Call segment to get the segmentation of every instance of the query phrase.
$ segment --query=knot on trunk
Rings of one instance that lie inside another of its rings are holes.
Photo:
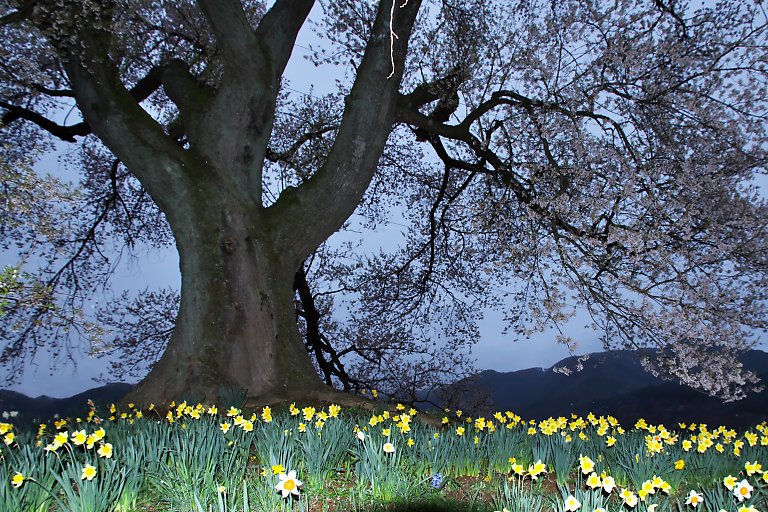
[[[236,245],[234,237],[230,236],[227,236],[222,239],[220,246],[224,252],[230,254],[234,253],[235,249],[235,245]]]

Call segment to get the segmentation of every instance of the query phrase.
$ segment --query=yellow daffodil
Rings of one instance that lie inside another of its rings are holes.
[[[95,467],[87,463],[82,470],[81,476],[81,480],[86,480],[90,481],[93,480],[97,473],[97,471]]]
[[[22,473],[18,472],[17,471],[11,479],[11,482],[12,486],[16,488],[20,488],[26,478]]]
[[[537,462],[529,466],[528,471],[528,475],[533,479],[537,479],[539,475],[547,472],[546,468],[546,464],[545,464],[539,459]]]
[[[596,489],[602,487],[602,482],[598,474],[594,472],[592,472],[589,476],[586,481],[586,485],[592,489]]]
[[[744,466],[748,476],[752,476],[756,473],[761,473],[762,468],[761,464],[756,461],[753,463],[747,462]]]
[[[595,464],[591,458],[587,456],[580,455],[579,458],[582,474],[588,474],[593,471]]]
[[[77,446],[84,445],[87,439],[87,436],[84,430],[79,430],[74,432],[73,432],[70,438],[73,444]]]
[[[620,494],[621,499],[622,499],[624,504],[629,508],[633,508],[637,505],[638,501],[638,496],[632,492],[625,488]]]
[[[113,447],[111,443],[104,443],[97,451],[97,453],[100,457],[105,458],[111,458],[113,454]]]
[[[69,440],[69,436],[68,432],[64,431],[65,432],[59,432],[54,438],[54,439],[53,443],[57,445],[57,447],[67,444],[68,440]]]

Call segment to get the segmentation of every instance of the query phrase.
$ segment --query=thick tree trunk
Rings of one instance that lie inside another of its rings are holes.
[[[108,12],[94,11],[100,22],[79,28],[76,45],[58,37],[53,41],[67,58],[65,66],[84,117],[94,132],[135,175],[168,218],[179,251],[182,280],[180,313],[168,349],[146,378],[125,399],[141,404],[164,403],[187,396],[215,400],[222,385],[246,389],[251,397],[267,403],[276,399],[326,399],[335,395],[320,381],[299,334],[293,302],[293,277],[301,262],[350,217],[368,188],[393,123],[410,32],[420,7],[420,0],[381,3],[334,142],[324,164],[300,187],[286,189],[268,209],[262,205],[262,175],[282,74],[290,56],[295,39],[314,2],[310,0],[276,0],[254,31],[238,0],[198,0],[223,57],[222,78],[216,89],[208,87],[190,72],[190,63],[170,62],[162,73],[163,89],[178,108],[189,147],[180,147],[124,87],[118,67],[109,59]]]
[[[167,350],[145,379],[133,390],[127,399],[141,404],[166,403],[186,397],[215,401],[222,387],[243,388],[254,399],[269,402],[276,398],[306,397],[316,395],[327,387],[320,380],[307,353],[297,327],[292,284],[296,268],[295,261],[274,253],[269,232],[250,209],[228,197],[212,198],[215,193],[210,187],[206,193],[206,205],[174,231],[179,252],[182,280],[180,314]]]

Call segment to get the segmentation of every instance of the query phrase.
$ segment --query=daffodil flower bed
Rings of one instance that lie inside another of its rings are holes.
[[[375,414],[294,404],[274,412],[269,406],[247,412],[233,406],[224,407],[173,402],[165,411],[109,408],[102,414],[92,405],[83,418],[62,419],[27,429],[15,422],[0,422],[0,511],[69,511],[118,512],[331,511],[444,510],[523,512],[687,511],[768,512],[768,435],[766,422],[744,432],[702,424],[650,425],[642,419],[625,429],[613,417],[564,417],[528,422],[509,411],[488,417],[468,418],[459,411],[446,411],[442,421],[421,422],[417,411],[398,404]]]

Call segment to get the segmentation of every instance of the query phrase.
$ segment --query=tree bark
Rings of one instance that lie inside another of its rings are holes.
[[[321,384],[308,356],[296,326],[292,281],[295,270],[291,262],[272,252],[269,233],[263,229],[254,214],[223,191],[208,190],[204,204],[174,232],[179,250],[182,281],[181,308],[174,332],[165,353],[149,374],[126,399],[146,404],[152,401],[159,404],[189,396],[198,399],[216,400],[222,387],[246,389],[251,397],[267,403],[277,398],[298,398],[316,394]]]

